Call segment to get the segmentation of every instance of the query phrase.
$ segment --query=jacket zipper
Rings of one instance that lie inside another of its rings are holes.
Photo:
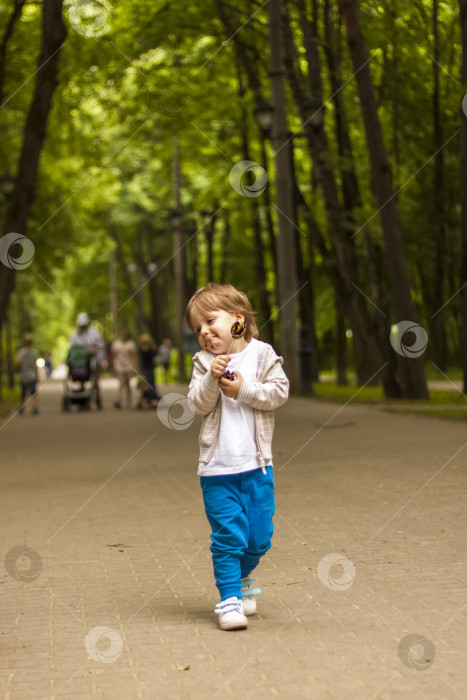
[[[207,458],[206,463],[207,464],[211,458],[215,448],[215,446],[220,429],[221,417],[222,407],[222,403],[219,396],[218,400],[219,402],[219,419],[217,424],[215,436],[214,436],[212,444],[211,449]]]
[[[266,474],[266,466],[264,458],[261,452],[259,450],[257,453],[258,458],[260,462],[261,467],[263,474]]]

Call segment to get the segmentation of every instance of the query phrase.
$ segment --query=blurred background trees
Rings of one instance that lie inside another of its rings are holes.
[[[85,309],[110,342],[122,325],[136,333],[150,332],[159,343],[166,336],[191,353],[179,312],[195,289],[209,281],[230,282],[247,292],[259,314],[260,338],[275,345],[296,368],[295,390],[307,395],[321,374],[332,371],[343,385],[354,374],[359,385],[382,383],[387,397],[425,398],[427,364],[443,377],[450,368],[463,368],[466,382],[466,312],[461,311],[466,299],[465,186],[461,188],[461,133],[467,118],[461,106],[467,87],[462,45],[466,19],[465,2],[431,0],[371,2],[363,0],[269,0],[269,6],[247,0],[234,4],[221,0],[199,7],[187,2],[105,1],[13,0],[0,6],[0,212],[3,235],[13,231],[28,237],[35,247],[34,261],[20,270],[0,262],[0,318],[3,375],[24,331],[34,331],[38,348],[62,362],[77,313]],[[390,329],[405,319],[422,325],[430,336],[427,351],[418,358],[401,357],[389,344]],[[241,161],[252,161],[238,176],[231,169]],[[10,249],[13,259],[22,253],[18,243]]]

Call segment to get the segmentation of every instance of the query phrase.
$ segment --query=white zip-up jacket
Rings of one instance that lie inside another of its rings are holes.
[[[282,368],[283,359],[276,354],[271,345],[252,338],[251,342],[260,343],[258,354],[256,382],[248,382],[243,379],[237,399],[246,403],[254,409],[257,448],[259,461],[264,470],[266,463],[272,459],[271,445],[274,427],[274,410],[287,401],[289,390],[289,382]],[[217,379],[211,375],[212,353],[202,350],[193,357],[193,372],[188,393],[188,401],[194,412],[203,416],[199,439],[200,453],[198,461],[208,463],[213,453],[220,427],[222,405],[220,397],[221,390]]]

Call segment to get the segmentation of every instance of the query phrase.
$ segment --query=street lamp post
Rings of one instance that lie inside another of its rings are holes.
[[[0,179],[0,191],[5,197],[9,197],[13,192],[15,184],[15,178],[7,171]]]
[[[269,138],[272,126],[274,112],[274,108],[261,97],[256,101],[256,106],[254,110],[254,115],[258,125],[264,137]]]
[[[312,363],[311,330],[310,323],[313,311],[311,304],[309,282],[305,269],[303,259],[301,254],[298,221],[299,192],[295,172],[295,147],[294,138],[304,136],[300,133],[296,134],[289,132],[289,148],[293,186],[293,196],[294,216],[293,220],[296,224],[294,229],[296,246],[297,275],[300,288],[299,296],[300,302],[300,312],[301,320],[299,334],[300,382],[300,394],[307,396],[313,395],[312,372]]]
[[[293,185],[290,170],[290,156],[287,146],[287,123],[286,104],[281,49],[281,24],[282,20],[280,0],[269,0],[268,8],[270,56],[270,72],[272,103],[274,109],[273,118],[272,139],[275,155],[275,169],[277,212],[279,227],[279,235],[277,240],[280,311],[279,321],[281,340],[281,349],[292,392],[299,393],[300,387],[297,328],[297,286],[295,241],[293,227]]]
[[[305,106],[307,113],[307,119],[313,128],[319,129],[323,124],[324,120],[324,116],[325,106],[319,98],[315,98],[311,97],[305,101]]]
[[[200,211],[203,222],[203,224],[206,235],[208,246],[208,281],[214,282],[214,274],[213,251],[214,222],[213,212],[207,209],[204,209]]]
[[[113,329],[113,337],[116,337],[118,332],[118,289],[117,284],[116,261],[116,252],[114,248],[110,251],[109,258],[109,283],[110,305]]]
[[[5,319],[5,332],[6,354],[6,367],[8,379],[8,385],[10,390],[14,389],[15,384],[13,367],[13,363],[11,341],[11,333],[10,314],[6,312]],[[4,195],[7,205],[15,187],[15,178],[7,171],[0,179],[0,192]],[[0,376],[2,372],[2,368],[0,366]],[[1,395],[1,388],[0,390],[0,397]]]
[[[139,334],[146,332],[146,320],[144,308],[144,293],[143,295],[144,282],[141,273],[137,264],[132,262],[127,264],[127,271],[130,273],[137,273],[135,281],[136,290],[134,293],[134,297],[137,308],[137,328]]]
[[[271,138],[271,132],[274,108],[261,97],[256,100],[256,107],[254,110],[254,116],[258,125],[260,134],[261,154],[261,165],[267,174],[269,170],[266,148],[266,141]],[[278,278],[277,245],[271,213],[271,205],[270,192],[267,187],[264,192],[264,203],[266,219],[267,233],[268,234],[274,273],[277,280]]]
[[[298,343],[298,353],[295,390],[300,390],[301,395],[309,395],[312,391],[310,368],[310,348],[308,340],[308,328],[302,316],[299,339],[295,341],[296,351]],[[295,182],[294,167],[293,134],[286,132],[284,141],[278,148],[289,158],[287,175],[290,179],[291,189],[291,198],[288,224],[296,224],[297,217],[296,212]],[[254,112],[263,140],[270,138],[274,121],[274,108],[261,97],[257,102]],[[287,254],[292,258],[291,265],[296,264],[296,275],[303,265],[300,257],[298,236],[294,227],[289,233],[295,245]],[[304,304],[307,291],[303,286],[303,280],[299,279],[302,289],[300,293],[300,304]],[[284,265],[284,261],[278,261],[278,268],[279,274]],[[278,259],[282,254],[278,249]],[[279,237],[283,236],[282,230]],[[281,293],[281,305],[283,297]]]
[[[149,327],[152,333],[154,331],[151,320],[151,314],[149,317],[145,312],[145,299],[144,290],[147,284],[149,289],[158,267],[157,263],[152,261],[150,262],[140,261],[139,264],[131,262],[126,265],[127,272],[131,274],[138,273],[136,276],[136,291],[131,295],[134,297],[138,312],[137,319],[138,334],[146,333]],[[129,287],[133,290],[133,284]]]
[[[182,384],[185,380],[185,369],[184,346],[183,328],[184,308],[183,260],[181,246],[181,232],[182,212],[178,207],[171,210],[171,216],[173,232],[174,266],[175,286],[175,339],[178,350],[178,381]]]

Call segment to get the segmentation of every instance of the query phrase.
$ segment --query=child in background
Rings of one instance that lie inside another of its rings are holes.
[[[24,415],[24,406],[29,394],[32,398],[32,414],[36,415],[39,413],[37,387],[36,388],[38,378],[37,367],[37,360],[39,357],[39,352],[33,346],[33,336],[30,332],[23,335],[23,347],[17,352],[15,367],[20,372],[21,392],[21,396],[20,407],[18,411],[19,415]]]
[[[44,352],[44,365],[46,373],[46,378],[47,380],[51,378],[52,371],[52,367],[51,356],[50,352],[46,352],[45,354]]]
[[[206,514],[212,529],[211,548],[215,578],[221,599],[215,610],[219,617],[219,627],[224,630],[244,628],[248,626],[247,616],[256,613],[256,596],[260,591],[249,577],[261,558],[270,548],[273,531],[274,495],[271,445],[274,423],[273,411],[287,400],[289,383],[281,367],[282,361],[271,346],[256,339],[258,333],[254,314],[247,296],[230,285],[210,284],[194,293],[186,309],[186,322],[197,336],[202,350],[193,357],[194,366],[187,399],[195,411],[203,416],[200,437],[200,453],[198,467]],[[231,327],[237,321],[246,324],[246,334],[232,342]],[[222,377],[227,367],[237,375],[233,381]]]
[[[165,370],[165,381],[168,382],[169,376],[169,372],[170,362],[172,351],[172,342],[170,338],[165,338],[162,343],[159,347],[158,351],[157,356],[158,361]]]
[[[114,407],[118,409],[122,408],[123,396],[125,392],[127,408],[131,406],[131,390],[130,381],[132,377],[138,373],[138,361],[136,344],[131,338],[131,334],[128,329],[124,328],[120,332],[121,340],[116,340],[112,343],[113,363],[114,372],[119,380],[119,386],[117,399],[114,403]]]
[[[137,386],[141,393],[137,403],[136,408],[141,410],[156,409],[159,404],[160,399],[152,387],[149,386],[145,379],[141,378],[138,382]]]
[[[154,360],[157,353],[157,348],[150,334],[142,334],[139,338],[138,346],[140,365],[140,373],[145,382],[147,391],[151,390],[156,400],[159,401],[160,397],[156,389],[154,370]]]

